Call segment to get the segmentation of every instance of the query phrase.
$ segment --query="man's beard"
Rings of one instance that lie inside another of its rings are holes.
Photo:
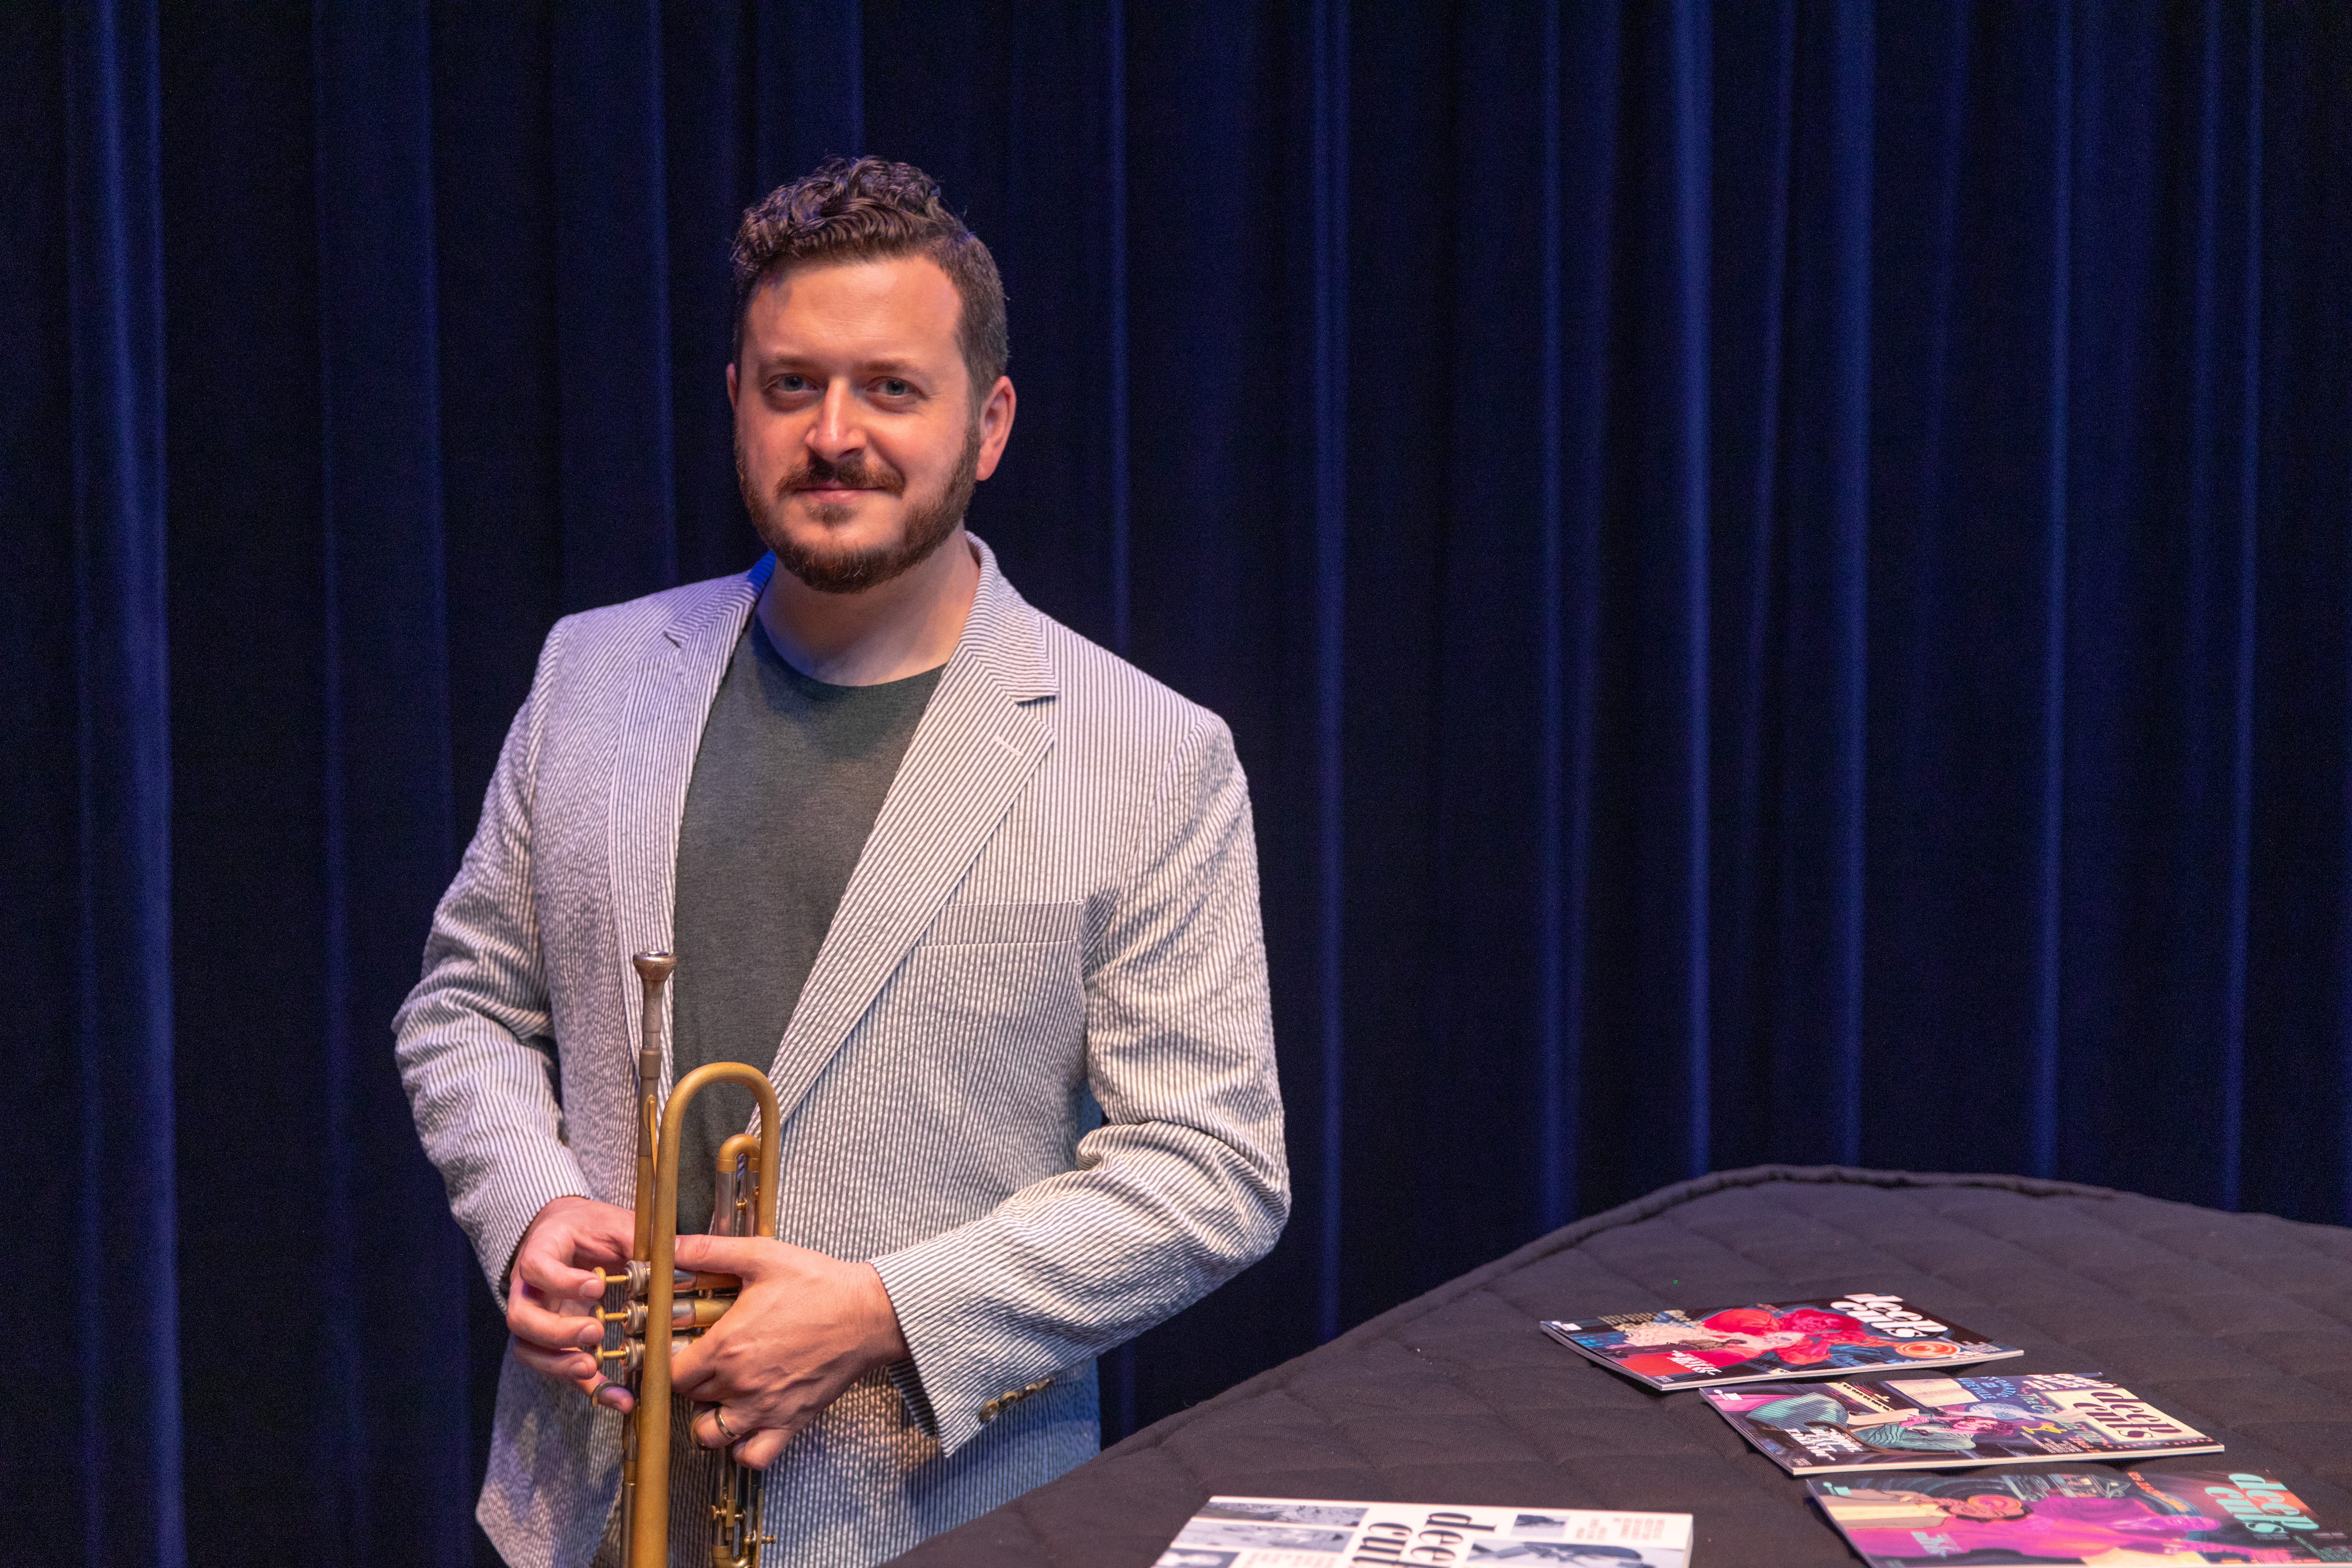
[[[861,455],[838,465],[812,455],[779,482],[772,497],[761,497],[750,480],[739,437],[735,454],[740,489],[755,530],[782,567],[811,588],[823,593],[851,595],[887,583],[927,560],[961,522],[976,483],[982,427],[973,420],[956,466],[935,500],[908,507],[902,534],[896,542],[859,550],[830,550],[801,544],[791,536],[779,515],[798,490],[821,487],[842,486],[904,496],[905,476],[886,462]],[[848,507],[813,504],[808,510],[821,526],[847,521]]]

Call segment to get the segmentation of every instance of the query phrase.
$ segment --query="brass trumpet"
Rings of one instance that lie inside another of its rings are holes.
[[[674,1342],[692,1339],[719,1320],[734,1300],[740,1280],[728,1275],[679,1273],[675,1267],[679,1129],[695,1095],[716,1082],[739,1082],[752,1089],[759,1102],[760,1133],[730,1136],[718,1153],[711,1235],[772,1237],[775,1228],[779,1157],[777,1100],[765,1075],[747,1064],[727,1061],[706,1064],[676,1084],[666,1107],[657,1104],[662,1060],[663,1000],[676,961],[672,954],[657,952],[636,954],[632,962],[643,984],[643,1014],[635,1077],[638,1120],[634,1242],[630,1262],[619,1272],[598,1271],[605,1290],[596,1314],[604,1331],[597,1356],[607,1378],[631,1389],[636,1402],[625,1420],[621,1532],[627,1568],[667,1568],[672,1401],[670,1363]],[[761,1545],[759,1477],[736,1462],[731,1448],[719,1451],[711,1504],[714,1568],[755,1568]]]

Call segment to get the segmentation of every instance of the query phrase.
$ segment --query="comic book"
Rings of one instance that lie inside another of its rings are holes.
[[[2241,1563],[2318,1564],[2352,1563],[2352,1541],[2342,1520],[2321,1521],[2282,1481],[2258,1473],[2204,1470],[2165,1474],[2083,1467],[2032,1473],[2008,1471],[1954,1476],[1909,1471],[1840,1480],[1811,1479],[1808,1490],[1871,1568],[1966,1568],[1974,1564]]]
[[[1631,1512],[1218,1496],[1194,1515],[1157,1561],[1154,1568],[1341,1568],[1341,1564],[1487,1563],[1522,1568],[1688,1568],[1693,1523],[1691,1514]]]
[[[1660,1390],[1890,1368],[1950,1367],[2016,1356],[2022,1351],[1984,1340],[1965,1328],[1922,1315],[1891,1293],[1856,1292],[1837,1298],[1733,1306],[1696,1314],[1678,1310],[1606,1316],[1581,1321],[1543,1321],[1540,1327],[1555,1340],[1598,1363]]]
[[[2219,1452],[2223,1446],[2164,1414],[2115,1384],[2087,1374],[2054,1373],[2004,1377],[1889,1378],[1882,1381],[1780,1384],[1772,1388],[1706,1388],[1701,1394],[1736,1430],[1790,1473],[1798,1475],[1973,1466],[2058,1457],[2136,1459]]]

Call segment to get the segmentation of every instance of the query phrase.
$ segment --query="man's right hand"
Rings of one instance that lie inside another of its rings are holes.
[[[592,1350],[602,1339],[601,1326],[591,1312],[604,1293],[594,1266],[618,1269],[630,1258],[634,1237],[634,1211],[583,1197],[564,1196],[550,1201],[533,1219],[518,1246],[509,1274],[508,1320],[515,1359],[536,1371],[570,1380],[601,1405],[625,1413],[634,1403],[626,1389],[605,1381]]]

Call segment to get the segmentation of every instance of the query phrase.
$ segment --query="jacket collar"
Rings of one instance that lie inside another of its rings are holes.
[[[687,595],[662,634],[671,646],[683,648],[708,641],[717,641],[730,656],[747,619],[776,568],[773,552],[763,555],[747,573],[712,584],[715,592]]]

